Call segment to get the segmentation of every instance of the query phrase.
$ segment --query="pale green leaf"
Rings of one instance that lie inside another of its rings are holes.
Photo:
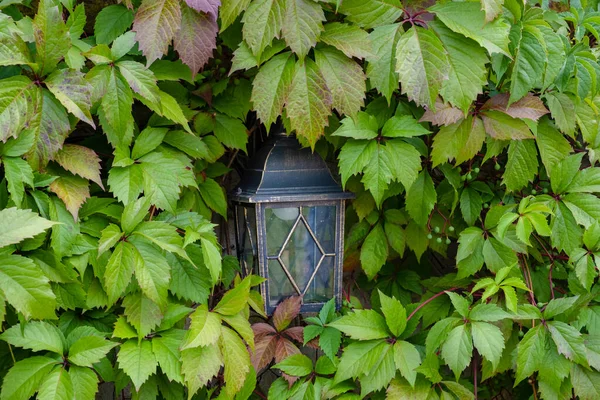
[[[8,246],[12,244],[16,244],[28,238],[32,238],[37,235],[56,224],[55,222],[49,221],[41,217],[37,214],[30,210],[22,210],[12,207],[0,210],[0,248]]]
[[[143,340],[139,342],[133,340],[129,340],[122,344],[117,356],[118,365],[131,379],[136,390],[139,390],[142,385],[151,375],[155,373],[158,365],[152,349],[151,341]]]
[[[385,338],[389,336],[386,323],[384,318],[374,310],[355,310],[355,311],[344,316],[327,325],[337,329],[356,340],[368,340]]]
[[[417,26],[414,26],[401,36],[396,47],[396,69],[401,85],[402,92],[419,105],[431,107],[435,107],[435,101],[445,79],[447,79],[450,67],[446,52],[440,39],[431,31]]]

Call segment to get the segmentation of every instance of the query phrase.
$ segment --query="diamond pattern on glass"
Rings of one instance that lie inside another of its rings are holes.
[[[325,251],[319,239],[323,238],[327,241],[327,235],[315,233],[315,229],[335,229],[335,219],[323,216],[335,215],[335,207],[300,207],[300,210],[292,208],[282,209],[267,209],[267,240],[269,257],[269,283],[272,300],[276,301],[283,292],[289,292],[292,286],[297,294],[304,295],[307,301],[315,300],[328,295],[333,284],[333,279],[329,271],[333,265],[335,255],[331,254],[333,249]],[[283,281],[285,277],[289,278],[288,282]],[[276,280],[270,277],[277,276]]]

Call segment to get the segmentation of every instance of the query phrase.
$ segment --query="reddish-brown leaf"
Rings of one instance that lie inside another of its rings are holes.
[[[254,333],[255,337],[276,333],[277,331],[270,325],[266,323],[256,323],[252,325],[252,329]]]
[[[254,353],[251,353],[251,362],[254,367],[255,371],[259,372],[259,371],[265,367],[272,361],[275,356],[276,345],[278,339],[276,336],[268,335],[264,335],[255,339],[255,349]]]
[[[196,10],[197,11],[206,13],[212,15],[216,21],[218,14],[218,9],[221,3],[220,0],[185,0],[188,6]]]
[[[273,323],[276,329],[280,332],[286,328],[291,322],[299,313],[302,302],[302,297],[298,296],[293,296],[286,299],[279,304],[274,312],[273,317]]]
[[[132,31],[136,32],[136,39],[139,44],[139,48],[146,57],[148,67],[155,60],[167,53],[169,45],[180,27],[182,17],[180,4],[179,0],[144,0],[142,3],[135,16]]]
[[[450,104],[442,102],[438,97],[435,104],[435,111],[430,110],[432,109],[427,109],[421,118],[419,122],[430,122],[435,125],[441,126],[442,125],[449,125],[457,122],[464,117],[463,113],[460,109],[453,107]]]
[[[283,333],[292,339],[300,343],[303,343],[304,339],[303,333],[304,329],[304,327],[298,326],[297,327],[293,327],[286,329]]]
[[[290,341],[284,338],[279,337],[276,344],[275,355],[275,359],[276,363],[280,362],[284,359],[294,354],[299,354],[300,350]],[[286,374],[282,374],[282,377],[287,381],[290,386],[299,378],[297,377],[290,376]]]
[[[541,117],[549,112],[544,105],[540,98],[531,94],[528,94],[518,101],[508,106],[510,94],[508,93],[503,93],[492,97],[483,105],[482,109],[500,111],[514,118],[524,118],[536,121]]]
[[[287,339],[280,337],[277,338],[275,353],[275,361],[278,363],[284,359],[294,354],[299,354],[300,351],[297,346]]]
[[[216,47],[216,38],[218,31],[218,26],[215,17],[209,14],[198,12],[184,5],[182,11],[181,28],[176,34],[174,42],[174,47],[183,62],[190,67],[194,76],[208,61],[212,57],[213,51]]]

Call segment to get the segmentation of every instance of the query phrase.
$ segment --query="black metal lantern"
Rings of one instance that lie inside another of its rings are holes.
[[[344,192],[332,176],[324,160],[307,148],[302,148],[296,138],[281,132],[273,135],[250,161],[240,184],[232,195],[235,208],[236,238],[239,260],[245,273],[254,273],[267,279],[260,287],[267,314],[271,314],[279,302],[286,297],[297,295],[303,296],[302,312],[316,312],[330,299],[335,297],[337,306],[341,305],[344,217],[345,200],[353,197],[352,193]]]

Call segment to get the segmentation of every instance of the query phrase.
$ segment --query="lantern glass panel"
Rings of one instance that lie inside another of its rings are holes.
[[[238,227],[237,231],[238,235],[237,239],[238,243],[239,258],[243,269],[246,274],[248,274],[256,271],[258,260],[257,237],[256,218],[255,207],[236,206],[236,216]]]
[[[282,298],[297,294],[304,296],[304,303],[316,303],[325,302],[334,296],[334,275],[336,235],[336,217],[337,207],[332,204],[322,206],[278,207],[269,207],[265,208],[266,241],[269,277],[269,303],[271,307],[275,306]]]

